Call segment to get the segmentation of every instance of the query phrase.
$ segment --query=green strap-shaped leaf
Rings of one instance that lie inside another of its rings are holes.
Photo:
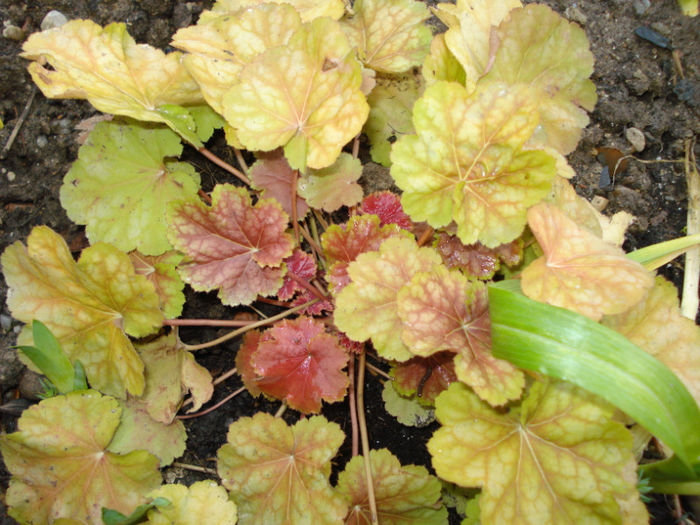
[[[489,293],[493,355],[508,360],[522,368],[536,371],[574,383],[602,397],[629,415],[669,446],[688,470],[687,474],[692,478],[692,470],[700,466],[700,409],[680,380],[668,368],[618,333],[573,312],[530,300],[519,292],[519,282],[510,280],[489,286]]]

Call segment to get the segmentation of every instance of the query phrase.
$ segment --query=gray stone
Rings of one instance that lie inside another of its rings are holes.
[[[67,23],[68,21],[67,17],[59,11],[55,10],[50,10],[46,15],[42,21],[40,25],[42,30],[46,30],[56,28],[61,26]]]
[[[634,127],[630,127],[625,130],[625,136],[627,140],[632,146],[636,152],[642,152],[645,148],[645,137],[642,131]]]

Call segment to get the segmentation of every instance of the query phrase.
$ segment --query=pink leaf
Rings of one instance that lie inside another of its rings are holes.
[[[293,254],[284,261],[287,267],[287,274],[285,275],[282,287],[278,292],[278,298],[283,301],[287,301],[293,297],[295,292],[304,290],[290,274],[306,281],[309,281],[315,277],[317,269],[316,263],[312,255],[308,254],[297,248],[294,250]]]
[[[359,208],[363,214],[374,214],[379,217],[381,226],[388,224],[395,224],[404,229],[410,229],[412,225],[412,221],[404,211],[401,205],[399,196],[392,192],[388,191],[382,191],[373,193],[364,198]]]
[[[285,212],[291,217],[292,213],[291,187],[293,182],[295,170],[290,167],[281,149],[278,149],[268,153],[258,153],[260,159],[251,167],[250,176],[253,183],[256,188],[264,190],[264,198],[275,198],[282,206]],[[308,205],[304,199],[297,195],[297,219],[305,216],[308,210]]]

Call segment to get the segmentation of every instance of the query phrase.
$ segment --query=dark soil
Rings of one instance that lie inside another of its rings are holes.
[[[655,0],[641,13],[642,0],[544,0],[551,7],[584,27],[597,62],[593,77],[600,99],[577,150],[569,158],[578,175],[574,180],[578,192],[587,197],[602,196],[610,201],[605,213],[627,210],[638,218],[628,231],[625,248],[631,250],[682,235],[686,220],[686,188],[683,164],[667,162],[683,159],[685,142],[700,136],[700,18],[682,17],[675,0]],[[69,220],[58,202],[59,186],[78,150],[76,124],[97,113],[86,101],[47,100],[35,89],[19,54],[22,42],[0,36],[0,115],[6,127],[0,132],[0,149],[6,144],[24,109],[34,97],[12,147],[0,157],[0,252],[11,243],[25,239],[33,226],[46,224],[64,236],[72,248],[79,249],[86,243],[81,229]],[[89,18],[103,25],[113,21],[124,21],[135,39],[164,49],[175,30],[195,22],[202,10],[210,7],[212,0],[35,0],[31,2],[1,0],[0,20],[23,29],[26,34],[37,31],[46,13],[55,8],[70,18]],[[246,392],[209,415],[188,421],[188,449],[181,462],[213,468],[217,449],[224,443],[228,425],[239,417],[261,410],[273,413],[279,404],[252,399]],[[384,411],[379,380],[370,376],[367,381],[367,410],[372,448],[388,447],[404,463],[430,464],[424,444],[437,424],[419,430],[402,426]],[[16,398],[30,379],[11,348],[19,328],[5,305],[6,285],[0,277],[0,406]],[[599,183],[602,167],[592,150],[603,147],[616,148],[627,154],[633,150],[624,133],[630,126],[644,132],[646,148],[634,154],[648,163],[630,161],[625,173],[617,173],[613,186],[602,188]],[[231,317],[233,309],[221,306],[214,294],[189,294],[183,317]],[[237,343],[229,343],[196,356],[215,375],[232,367]],[[196,158],[207,191],[217,182],[232,182],[228,175]],[[325,407],[324,414],[350,433],[350,423],[345,402]],[[381,168],[366,169],[364,178],[368,188],[387,187],[392,183]],[[647,26],[669,40],[671,49],[660,47],[635,35],[635,28]],[[669,503],[659,497],[651,508],[654,523],[673,523]],[[218,330],[182,330],[182,338],[189,343],[209,340],[220,334]],[[193,482],[200,475],[174,467],[165,471],[167,481]],[[666,265],[660,272],[679,286],[682,280],[682,259]],[[221,399],[241,385],[235,377],[218,386],[213,400]],[[0,410],[0,431],[13,432],[16,427],[17,416]],[[342,467],[351,453],[348,438],[335,462]],[[10,477],[0,462],[0,494],[5,491]],[[6,517],[0,496],[0,523],[15,523]],[[672,49],[678,53],[683,72],[674,64]],[[289,410],[284,416],[293,423],[298,416]]]

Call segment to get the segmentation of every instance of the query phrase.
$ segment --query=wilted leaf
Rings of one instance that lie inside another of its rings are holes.
[[[678,375],[694,398],[700,405],[700,328],[692,321],[682,316],[678,304],[677,289],[662,277],[656,277],[655,285],[647,294],[645,298],[627,311],[618,315],[604,317],[602,323],[626,336],[629,340],[655,357]]]
[[[413,355],[398,336],[404,327],[397,310],[397,294],[417,273],[427,271],[440,262],[440,256],[431,248],[419,248],[414,240],[405,238],[390,238],[382,243],[378,251],[360,254],[355,261],[349,264],[348,271],[351,281],[337,296],[334,317],[335,325],[351,339],[360,342],[370,338],[379,355],[387,359],[406,361]]]
[[[33,80],[48,98],[71,98],[86,99],[101,112],[122,115],[145,121],[163,122],[176,127],[175,123],[160,110],[164,106],[171,105],[182,106],[202,103],[202,98],[198,86],[181,63],[181,53],[171,53],[166,55],[160,50],[144,44],[138,44],[129,36],[124,23],[113,23],[103,28],[89,20],[73,20],[59,27],[31,35],[24,44],[22,57],[33,60],[29,67]],[[54,69],[44,67],[46,62]]]
[[[362,188],[357,182],[362,174],[362,165],[360,161],[347,153],[341,153],[335,162],[329,167],[318,170],[309,170],[308,174],[299,180],[298,189],[299,195],[303,197],[310,206],[317,209],[322,209],[327,212],[333,212],[344,206],[350,207],[355,205],[361,201],[363,194]]]
[[[555,174],[555,160],[543,151],[524,150],[523,146],[537,127],[537,105],[526,88],[500,90],[493,86],[472,96],[457,83],[438,82],[428,87],[414,107],[413,120],[418,134],[401,137],[392,149],[392,176],[403,191],[402,202],[404,209],[414,221],[426,220],[433,227],[447,226],[453,219],[457,224],[457,235],[464,244],[479,242],[488,247],[510,242],[520,235],[525,225],[527,208],[547,196]]]
[[[183,152],[179,136],[167,128],[151,128],[111,121],[98,124],[80,149],[79,156],[65,177],[60,194],[61,204],[74,222],[86,225],[86,234],[92,244],[99,241],[109,242],[125,252],[137,249],[145,255],[159,255],[172,248],[166,237],[165,209],[170,201],[194,197],[199,189],[200,177],[189,163],[164,160],[168,157],[177,157]]]
[[[401,205],[399,196],[390,191],[373,192],[363,199],[359,209],[362,214],[373,214],[379,217],[381,227],[390,224],[394,224],[403,229],[409,230],[412,226],[412,222],[409,217],[405,214]]]
[[[304,22],[308,22],[319,17],[329,17],[336,20],[342,17],[345,12],[345,8],[343,0],[218,0],[214,5],[211,12],[215,14],[222,14],[231,13],[244,8],[261,5],[265,5],[267,2],[279,4],[286,3],[292,5],[300,14]]]
[[[208,207],[198,200],[174,203],[168,210],[169,237],[174,246],[187,255],[187,259],[179,267],[180,276],[196,290],[201,291],[219,289],[219,297],[226,305],[249,304],[259,295],[272,295],[280,288],[285,269],[281,261],[292,253],[293,240],[285,231],[288,220],[286,214],[275,200],[267,199],[260,200],[252,207],[250,196],[245,189],[226,184],[216,186],[212,194],[212,206]]]
[[[167,424],[157,421],[149,416],[145,403],[137,399],[129,399],[119,403],[122,410],[121,417],[121,422],[108,446],[108,451],[120,454],[126,454],[138,450],[145,450],[159,458],[161,467],[171,464],[175,458],[179,457],[184,453],[187,435],[182,420],[175,420]]]
[[[321,235],[321,242],[329,271],[328,278],[330,285],[331,293],[336,294],[350,282],[347,273],[347,265],[356,259],[359,254],[377,250],[383,241],[389,238],[402,235],[400,228],[394,225],[385,225],[380,227],[380,222],[378,217],[374,215],[364,215],[360,216],[352,216],[345,225],[332,225]]]
[[[337,23],[327,18],[320,18],[302,26],[291,38],[287,45],[269,49],[240,73],[240,83],[232,87],[224,96],[224,116],[236,130],[239,140],[247,149],[268,151],[284,145],[285,154],[292,168],[304,170],[308,167],[319,169],[332,164],[346,143],[359,133],[370,109],[361,90],[362,77],[360,64],[352,55],[347,39]]]
[[[412,73],[409,73],[398,77],[381,77],[377,79],[377,85],[368,96],[367,101],[370,106],[369,116],[364,126],[363,130],[371,144],[370,152],[373,160],[387,167],[391,165],[390,154],[392,144],[399,136],[414,133],[412,118],[412,112],[413,106],[423,92],[423,86],[421,77]]]
[[[464,85],[466,81],[466,74],[463,67],[452,53],[445,42],[445,33],[438,33],[433,38],[430,48],[430,52],[425,60],[421,72],[428,86],[438,81],[450,81],[457,82]],[[448,4],[443,4],[439,7],[444,7]]]
[[[437,478],[429,474],[425,467],[413,465],[402,466],[397,458],[387,449],[373,450],[369,453],[378,520],[381,525],[404,525],[410,523],[419,523],[423,525],[446,525],[448,521],[447,510],[440,502],[441,483]],[[372,522],[368,498],[364,460],[363,456],[356,456],[349,461],[344,470],[338,476],[337,491],[345,497],[351,509],[345,520],[346,525],[358,525]]]
[[[18,241],[6,249],[1,258],[4,276],[10,289],[8,296],[8,305],[14,317],[26,323],[36,319],[44,323],[59,340],[64,350],[72,361],[80,360],[92,385],[102,391],[123,397],[126,390],[135,395],[141,395],[144,387],[143,364],[126,334],[136,337],[143,337],[157,330],[162,325],[162,315],[158,307],[158,298],[151,284],[142,276],[136,275],[127,255],[108,244],[100,243],[84,250],[79,262],[75,263],[65,242],[60,236],[47,227],[40,226],[33,229],[27,240],[27,248]]]
[[[353,5],[354,16],[343,21],[343,28],[353,46],[357,48],[360,60],[368,67],[378,72],[395,74],[404,72],[415,66],[419,66],[427,54],[432,34],[429,27],[423,23],[431,15],[424,3],[412,0],[356,0]]]
[[[421,429],[435,421],[434,408],[422,405],[416,396],[405,397],[397,392],[394,381],[386,381],[382,393],[382,399],[384,403],[385,410],[390,414],[396,418],[398,422],[406,426],[413,426]]]
[[[491,70],[482,81],[501,83],[513,86],[520,83],[525,84],[536,90],[537,110],[540,114],[540,125],[530,143],[533,147],[551,146],[564,155],[574,150],[584,127],[588,124],[589,120],[585,110],[592,111],[597,99],[594,85],[589,78],[593,72],[593,57],[584,31],[577,25],[566,20],[543,4],[533,4],[512,11],[509,16],[499,27],[497,32],[500,43]]]
[[[576,311],[598,321],[603,314],[617,314],[623,312],[641,300],[648,289],[653,286],[653,276],[639,264],[627,258],[620,248],[606,243],[584,228],[580,227],[552,204],[542,203],[528,210],[528,220],[530,227],[543,251],[544,255],[531,263],[522,273],[522,290],[529,298]]]
[[[128,253],[136,274],[145,276],[147,280],[153,284],[160,301],[160,307],[167,319],[175,319],[181,314],[185,299],[183,291],[184,283],[180,278],[175,268],[182,260],[183,256],[179,252],[170,251],[158,256],[147,256],[135,251]]]
[[[613,409],[590,394],[567,383],[535,384],[519,408],[512,408],[505,414],[495,411],[481,401],[462,384],[456,383],[438,398],[436,414],[443,427],[434,434],[428,445],[438,476],[463,486],[483,487],[480,503],[482,523],[522,524],[620,523],[620,509],[614,497],[632,495],[636,490],[635,462],[631,452],[632,438],[623,425],[613,420]]]
[[[347,364],[349,357],[333,335],[327,334],[323,323],[307,317],[300,317],[291,321],[283,320],[261,334],[256,351],[252,352],[251,362],[258,377],[255,384],[264,393],[287,402],[290,407],[305,413],[318,413],[321,408],[321,401],[332,402],[340,401],[344,398],[349,382],[348,375],[342,371]]]
[[[488,297],[485,285],[480,282],[470,282],[457,270],[447,270],[443,265],[435,265],[432,269],[416,274],[396,295],[396,305],[401,323],[401,337],[411,353],[426,357],[440,350],[450,350],[456,352],[455,369],[458,379],[472,387],[481,398],[493,405],[500,405],[519,397],[525,382],[523,373],[507,361],[495,358],[491,352],[490,319],[488,311]]]
[[[236,12],[239,8],[232,5],[230,10],[226,8],[225,3],[218,2],[211,11],[202,13],[197,24],[178,30],[173,37],[172,46],[188,52],[183,58],[184,65],[200,86],[204,99],[221,115],[224,111],[222,99],[224,94],[238,82],[238,77],[243,67],[267,49],[286,44],[290,37],[302,24],[298,12],[289,5],[262,4],[240,12]]]
[[[18,421],[18,432],[0,436],[0,446],[5,464],[12,475],[6,497],[10,515],[22,523],[41,525],[62,518],[86,520],[92,523],[101,523],[101,507],[113,508],[127,514],[137,505],[144,502],[146,494],[160,485],[161,480],[156,457],[143,450],[121,455],[108,451],[107,447],[119,423],[121,410],[117,401],[91,389],[50,398],[26,410]]]
[[[334,525],[341,522],[348,510],[343,498],[333,491],[328,481],[331,468],[330,462],[344,440],[344,435],[339,426],[319,416],[301,420],[290,429],[283,420],[264,413],[257,413],[252,418],[244,417],[230,425],[227,437],[228,442],[218,450],[218,472],[223,484],[230,492],[238,507],[240,525],[256,524],[263,525],[275,523]]]
[[[449,351],[441,351],[426,357],[416,356],[403,363],[398,363],[392,366],[390,373],[394,387],[401,395],[406,396],[416,395],[418,401],[425,405],[434,406],[435,400],[440,393],[448,388],[451,383],[457,381],[454,363],[455,352]]]
[[[264,198],[273,198],[277,200],[288,215],[292,216],[292,188],[295,172],[289,165],[281,150],[276,150],[270,153],[260,155],[260,159],[250,168],[250,178],[255,188],[264,190],[263,194]],[[308,211],[309,207],[297,188],[296,209],[298,219],[303,218]]]
[[[172,484],[164,485],[149,494],[150,498],[164,498],[170,501],[170,505],[157,507],[148,512],[148,524],[157,525],[183,525],[187,524],[208,525],[235,525],[237,521],[237,511],[236,506],[228,497],[226,490],[212,481],[197,481],[188,487],[178,484]]]

